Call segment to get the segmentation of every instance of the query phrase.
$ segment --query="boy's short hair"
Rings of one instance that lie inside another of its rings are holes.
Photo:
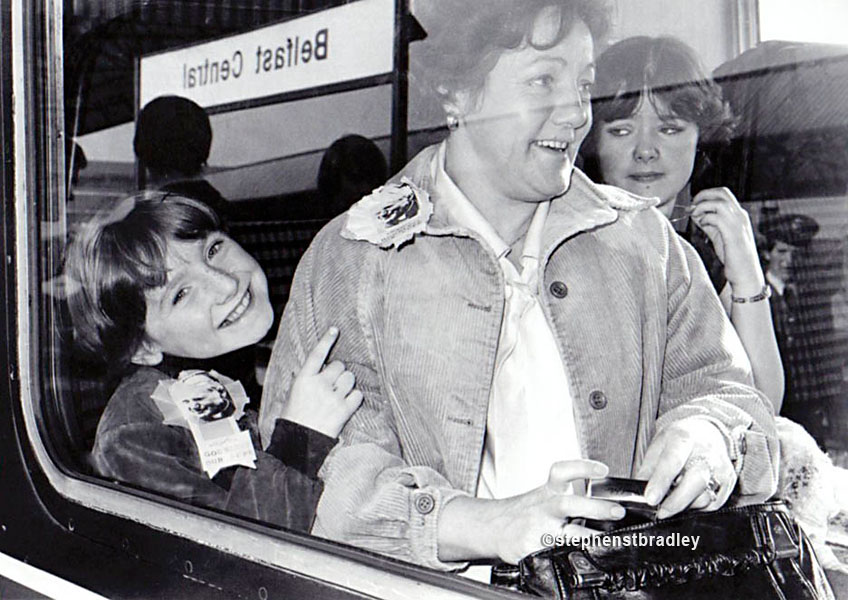
[[[213,232],[223,230],[222,222],[212,210],[200,202],[165,192],[142,192],[123,199],[110,209],[102,211],[80,227],[66,249],[65,274],[68,281],[68,305],[74,332],[74,340],[80,349],[103,361],[116,370],[126,368],[143,340],[146,315],[145,291],[163,286],[167,281],[166,252],[168,240],[201,240]]]
[[[778,241],[782,242],[797,248],[804,248],[810,245],[812,240],[819,230],[819,223],[811,217],[801,214],[779,214],[759,222],[758,232],[764,236],[767,250],[771,251]]]
[[[212,131],[209,117],[204,109],[192,100],[178,96],[160,96],[149,102],[138,115],[133,143],[135,152],[144,166],[156,172],[167,172],[176,171],[188,177],[199,173],[209,157],[212,140]]]
[[[339,199],[348,206],[340,207],[345,210],[354,202],[358,201],[361,196],[353,198],[339,198],[346,191],[343,183],[346,179],[357,184],[356,189],[361,188],[366,194],[384,183],[389,174],[385,157],[379,147],[370,139],[360,135],[348,134],[334,141],[325,152],[320,163],[317,179],[317,187],[319,195],[323,201]]]

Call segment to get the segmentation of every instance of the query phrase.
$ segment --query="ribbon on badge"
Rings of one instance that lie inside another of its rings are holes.
[[[189,428],[197,448],[202,468],[212,479],[219,470],[238,465],[255,469],[256,456],[249,431],[242,431],[236,422],[244,415],[244,408],[249,399],[241,383],[228,378],[214,371],[188,370],[180,373],[177,379],[161,380],[151,396],[164,417],[163,424]]]
[[[367,241],[386,249],[399,246],[424,230],[433,212],[433,207],[427,192],[416,186],[404,176],[399,183],[390,183],[380,187],[354,204],[347,212],[347,221],[340,235],[346,239]]]

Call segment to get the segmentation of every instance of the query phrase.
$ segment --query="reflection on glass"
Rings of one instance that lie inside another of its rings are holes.
[[[713,73],[741,121],[728,147],[717,149],[706,177],[710,185],[730,187],[749,215],[768,265],[782,261],[769,247],[768,223],[784,215],[799,215],[816,221],[818,233],[792,257],[794,278],[811,293],[805,307],[805,326],[786,336],[803,338],[809,360],[828,364],[828,391],[816,418],[820,424],[820,442],[839,463],[848,464],[848,363],[848,148],[848,52],[842,47],[822,45],[844,42],[845,7],[840,3],[792,4],[761,0],[759,4],[762,40],[803,40],[804,44],[760,43],[740,54],[730,45],[733,34],[709,23],[706,27],[673,17],[662,1],[621,0],[623,14],[643,13],[651,17],[617,25],[628,34],[661,32],[684,38],[704,54],[724,56]],[[39,271],[42,275],[41,376],[48,387],[44,409],[57,449],[72,468],[92,473],[90,458],[102,413],[118,384],[101,366],[76,351],[66,302],[75,285],[64,277],[64,247],[68,238],[101,209],[112,207],[144,181],[133,151],[136,107],[134,62],[139,56],[250,31],[267,24],[308,12],[304,4],[279,0],[248,6],[243,3],[153,1],[136,5],[84,0],[67,3],[64,62],[66,132],[65,166],[66,198],[59,208],[37,204],[40,233]],[[274,323],[258,345],[260,379],[289,290],[294,269],[315,233],[334,215],[322,205],[316,184],[322,155],[334,140],[353,133],[371,141],[388,158],[392,125],[392,90],[385,82],[372,88],[340,91],[271,104],[209,111],[213,138],[202,176],[235,206],[230,216],[229,235],[258,261],[267,276]],[[409,155],[448,133],[414,85],[410,86]],[[686,223],[692,209],[679,207],[670,215],[673,222]],[[339,1],[310,2],[309,11],[343,4]],[[696,0],[686,0],[679,9],[697,11]],[[417,0],[420,9],[429,1]]]

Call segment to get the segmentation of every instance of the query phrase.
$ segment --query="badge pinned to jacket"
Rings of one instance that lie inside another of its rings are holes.
[[[161,380],[151,396],[164,417],[163,424],[180,426],[189,429],[197,447],[202,469],[212,478],[219,470],[236,465],[255,468],[256,456],[249,431],[242,431],[236,422],[244,415],[244,407],[250,401],[241,384],[214,371],[191,370],[181,372],[177,379]]]
[[[340,233],[345,239],[367,241],[385,249],[398,247],[418,233],[424,231],[433,211],[433,207],[427,192],[414,185],[408,178],[404,177],[399,183],[390,183],[382,186],[360,200],[349,209],[347,215],[347,223]]]

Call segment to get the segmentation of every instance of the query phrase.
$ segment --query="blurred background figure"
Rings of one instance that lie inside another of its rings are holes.
[[[226,220],[231,216],[231,204],[203,176],[212,143],[212,130],[209,118],[205,110],[193,101],[179,96],[160,96],[149,102],[140,112],[137,119],[133,146],[148,188],[173,192],[205,203]]]
[[[821,446],[825,447],[834,423],[833,406],[838,402],[842,377],[841,366],[841,351],[835,331],[830,306],[832,291],[805,275],[808,270],[805,266],[811,260],[808,251],[819,229],[818,221],[806,215],[786,213],[766,216],[757,227],[765,242],[764,257],[766,279],[772,290],[771,304],[775,330],[786,376],[786,390],[781,414],[804,426]]]
[[[329,216],[333,216],[347,210],[352,204],[384,183],[388,176],[387,162],[381,150],[373,141],[360,135],[350,134],[337,139],[326,151],[321,161],[317,181],[319,197]]]

